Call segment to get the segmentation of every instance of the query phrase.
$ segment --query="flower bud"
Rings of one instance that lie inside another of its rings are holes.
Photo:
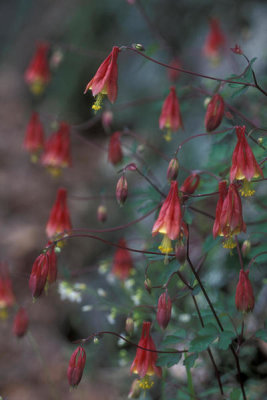
[[[215,94],[212,98],[208,105],[205,117],[205,127],[208,132],[210,132],[216,129],[220,124],[222,120],[224,113],[224,103],[223,99],[219,94]]]
[[[123,157],[123,156],[120,139],[121,134],[120,132],[116,132],[112,134],[110,138],[108,150],[108,161],[114,165],[118,164],[122,161]]]
[[[73,352],[73,353],[70,359],[68,368],[67,373],[69,385],[73,387],[77,386],[81,380],[83,374],[84,366],[85,368],[86,357],[86,353],[84,349],[80,346]]]
[[[134,322],[132,318],[131,317],[127,317],[125,324],[125,328],[126,332],[130,335],[133,333],[134,329]]]
[[[141,382],[137,379],[135,379],[132,383],[130,391],[128,395],[129,400],[130,399],[139,398],[141,393],[141,388],[139,382]]]
[[[144,282],[145,289],[146,289],[149,294],[151,294],[152,285],[151,280],[147,278]]]
[[[183,192],[183,199],[184,201],[188,199],[188,196],[185,195],[188,194],[190,195],[194,193],[198,186],[200,181],[200,177],[198,174],[194,173],[193,173],[187,177],[180,188],[180,191]]]
[[[251,242],[249,240],[245,240],[242,245],[241,252],[242,250],[242,255],[245,257],[247,257],[251,249]]]
[[[184,245],[184,244],[177,243],[176,247],[175,248],[175,252],[177,261],[182,265],[185,263],[187,255],[186,253],[186,249]]]
[[[106,130],[110,128],[113,121],[113,113],[110,111],[104,111],[102,114],[102,124],[105,130]]]
[[[230,48],[232,52],[236,54],[240,55],[244,54],[243,53],[241,48],[237,43],[234,48]]]
[[[102,205],[99,205],[97,211],[97,217],[98,221],[104,223],[107,219],[107,210],[106,206]]]
[[[237,310],[240,311],[244,312],[248,312],[253,310],[255,301],[254,298],[253,289],[250,281],[248,275],[249,275],[249,271],[245,271],[241,268],[239,276],[239,281],[236,288],[235,302]]]
[[[17,312],[14,319],[13,324],[13,334],[19,338],[24,336],[27,331],[29,322],[28,316],[24,308],[21,307]]]
[[[171,309],[172,307],[171,300],[167,292],[164,292],[159,298],[158,303],[157,314],[156,318],[159,325],[162,329],[166,329],[170,320],[171,316]]]
[[[119,205],[122,206],[125,202],[127,198],[128,194],[128,186],[126,178],[123,174],[119,179],[117,183],[116,192],[116,197]]]
[[[44,289],[47,280],[49,265],[49,259],[47,253],[43,253],[38,256],[34,262],[31,273],[29,281],[29,286],[32,293],[32,296],[35,298],[39,297],[42,293]]]
[[[170,162],[168,167],[167,174],[167,178],[169,181],[176,180],[177,176],[178,176],[179,164],[177,159],[176,158],[172,158]]]

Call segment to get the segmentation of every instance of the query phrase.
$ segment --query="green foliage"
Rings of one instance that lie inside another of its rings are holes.
[[[241,398],[242,393],[240,388],[236,388],[231,392],[230,396],[230,400],[240,400]]]
[[[189,347],[189,351],[192,352],[200,352],[206,350],[214,341],[218,336],[218,332],[217,327],[216,328],[213,324],[209,324],[203,328],[200,329],[196,338],[192,340]]]
[[[255,335],[258,339],[259,338],[264,341],[267,342],[267,330],[265,329],[263,329],[258,331],[255,334]]]
[[[183,364],[183,365],[188,367],[189,368],[193,368],[196,360],[197,360],[198,356],[198,353],[193,353],[191,354],[184,359]]]
[[[180,361],[182,355],[180,354],[182,353],[169,353],[165,354],[159,353],[158,356],[157,362],[157,366],[161,366],[162,367],[167,366],[165,367],[170,367],[176,364]],[[167,348],[162,351],[175,351],[175,349],[171,349]]]

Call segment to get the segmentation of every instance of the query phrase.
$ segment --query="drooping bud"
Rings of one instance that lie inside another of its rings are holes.
[[[105,130],[111,129],[110,128],[113,121],[113,114],[112,112],[107,110],[102,113],[102,124]]]
[[[112,134],[110,138],[108,150],[108,158],[109,162],[115,165],[121,162],[123,158],[123,156],[120,139],[121,134],[120,132],[116,132]]]
[[[134,329],[134,322],[132,318],[131,317],[127,317],[125,324],[125,328],[126,332],[130,335],[133,333]]]
[[[182,265],[185,263],[187,257],[186,250],[186,249],[183,243],[180,243],[178,242],[175,248],[175,252],[177,261]]]
[[[36,162],[38,159],[38,154],[43,147],[44,145],[44,132],[43,127],[39,118],[39,116],[37,112],[33,112],[33,113],[27,127],[24,141],[23,146],[25,149],[31,153],[31,158],[32,162]]]
[[[48,60],[48,56],[49,46],[47,43],[42,42],[37,44],[36,51],[30,63],[25,72],[24,78],[29,87],[31,91],[34,95],[40,95],[49,82],[51,78]]]
[[[172,305],[171,300],[167,292],[164,292],[159,298],[158,303],[157,314],[156,318],[159,325],[162,329],[166,329],[170,320],[171,316],[171,311]]]
[[[243,53],[241,48],[237,43],[234,48],[230,48],[232,52],[236,54],[240,55],[244,54]]]
[[[24,336],[26,333],[28,328],[29,322],[28,316],[24,308],[21,307],[17,312],[14,319],[13,324],[13,334],[19,338]]]
[[[179,164],[177,158],[172,158],[174,159],[171,159],[169,164],[168,167],[167,174],[167,178],[169,181],[176,180],[176,179],[178,175],[179,168]]]
[[[146,278],[144,282],[145,289],[146,289],[149,294],[151,294],[152,284],[150,279]]]
[[[138,399],[140,396],[141,392],[141,388],[139,382],[141,382],[137,379],[135,379],[132,383],[128,396],[128,399]]]
[[[187,177],[180,188],[180,190],[183,194],[183,199],[184,201],[188,199],[188,198],[187,194],[191,195],[194,193],[198,186],[200,181],[200,177],[197,173],[193,173]]]
[[[38,256],[34,262],[31,273],[29,281],[29,287],[32,293],[33,298],[38,298],[42,293],[45,287],[46,281],[47,281],[49,266],[49,257],[47,253],[43,253]]]
[[[242,255],[245,257],[247,257],[251,249],[251,242],[249,240],[245,240],[242,245],[241,252],[242,250]]]
[[[48,238],[58,238],[64,236],[66,232],[71,230],[71,223],[69,211],[67,203],[67,190],[64,188],[58,188],[57,194],[55,202],[51,210],[49,218],[46,227],[46,231]]]
[[[80,383],[85,365],[86,359],[86,353],[84,349],[80,346],[73,352],[73,353],[70,359],[68,368],[67,373],[69,385],[73,387],[77,386]]]
[[[97,211],[97,217],[98,221],[104,223],[107,219],[107,208],[106,206],[102,204],[103,205],[99,205]]]
[[[218,94],[215,94],[212,98],[208,105],[205,117],[205,127],[208,133],[216,129],[220,124],[222,120],[224,113],[224,101],[222,97]]]
[[[128,194],[128,186],[127,181],[125,175],[122,175],[119,179],[117,183],[116,190],[116,197],[119,205],[122,206],[125,202],[127,198]]]
[[[239,281],[236,288],[235,302],[237,310],[243,312],[249,312],[253,310],[255,301],[254,298],[253,289],[251,283],[249,279],[249,271],[245,271],[241,268],[239,276]]]

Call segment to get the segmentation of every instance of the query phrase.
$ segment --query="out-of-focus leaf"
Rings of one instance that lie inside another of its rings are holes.
[[[183,365],[188,367],[189,368],[193,368],[196,360],[197,360],[198,356],[198,353],[195,353],[191,354],[184,359],[183,364]]]
[[[165,354],[159,353],[158,355],[157,364],[155,365],[164,367],[165,366],[170,367],[176,364],[180,361],[181,357],[181,353],[169,353]],[[162,351],[175,351],[175,349],[165,349]]]
[[[255,334],[255,335],[258,339],[259,338],[264,341],[267,342],[267,330],[265,329],[263,329],[258,331]]]

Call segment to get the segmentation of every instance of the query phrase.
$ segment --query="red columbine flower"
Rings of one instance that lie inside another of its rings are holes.
[[[24,76],[26,81],[34,95],[38,95],[42,93],[45,87],[49,82],[51,77],[50,72],[47,53],[48,55],[49,45],[46,43],[39,43],[37,46],[36,51],[26,71]]]
[[[144,389],[148,389],[153,386],[153,382],[150,377],[155,374],[160,377],[162,376],[162,372],[161,368],[156,366],[157,358],[157,353],[155,352],[148,351],[138,348],[136,354],[136,356],[131,366],[131,373],[139,374],[140,378],[139,385]],[[154,342],[150,335],[150,330],[151,322],[143,322],[142,334],[140,340],[138,344],[141,347],[145,349],[156,350]]]
[[[108,160],[114,165],[115,165],[121,162],[123,158],[123,156],[120,139],[121,134],[120,132],[116,132],[112,134],[109,141],[108,154]]]
[[[112,273],[122,280],[126,280],[129,277],[130,273],[133,268],[133,263],[131,255],[129,250],[126,249],[127,245],[125,240],[121,239],[118,244],[122,247],[118,247],[115,253],[113,262]]]
[[[28,316],[26,311],[25,309],[21,307],[17,312],[14,319],[13,324],[13,334],[19,338],[24,336],[26,333],[28,328],[29,322]]]
[[[222,181],[220,182],[219,183],[219,197],[216,208],[216,214],[214,223],[213,228],[213,237],[215,238],[219,235],[223,235],[221,229],[220,221],[221,217],[222,208],[224,200],[227,194],[227,183],[226,181]]]
[[[46,141],[44,152],[41,160],[43,165],[47,167],[50,172],[55,176],[60,174],[62,168],[71,167],[70,140],[70,128],[67,123],[61,122],[58,131],[52,134],[50,138]]]
[[[86,353],[84,349],[80,346],[73,352],[71,356],[67,372],[68,381],[70,386],[74,387],[78,385],[80,383],[85,365],[86,359]]]
[[[176,82],[179,77],[180,73],[180,71],[168,68],[167,71],[169,80],[172,82]],[[172,67],[177,68],[181,68],[181,64],[179,60],[180,59],[175,58],[171,60],[170,65]]]
[[[252,178],[256,178],[260,176],[264,177],[262,169],[260,168],[248,143],[245,136],[245,126],[236,126],[236,133],[238,140],[232,156],[232,165],[230,171],[230,180],[232,183],[235,179],[238,180],[243,180],[243,186],[240,193],[244,196],[249,196],[253,195],[255,191],[251,189],[249,181],[250,182]]]
[[[117,183],[116,190],[116,198],[118,202],[118,203],[121,207],[125,202],[127,198],[128,194],[128,184],[125,175],[122,175],[119,179]]]
[[[162,329],[166,329],[170,320],[171,316],[171,312],[172,306],[171,300],[167,292],[166,293],[164,292],[159,298],[158,300],[157,315],[156,317],[159,325]]]
[[[33,113],[27,127],[23,147],[31,153],[31,160],[35,163],[38,159],[38,155],[39,151],[43,148],[44,144],[44,132],[43,127],[40,121],[39,116],[37,112],[33,112]]]
[[[48,238],[59,238],[60,236],[64,236],[64,232],[71,230],[71,224],[69,212],[67,204],[67,190],[63,188],[58,189],[56,200],[52,208],[46,227],[46,231]]]
[[[34,262],[31,273],[29,281],[29,287],[32,293],[33,298],[38,298],[42,293],[45,287],[47,281],[49,266],[49,257],[47,253],[43,253],[38,256]]]
[[[239,281],[236,288],[235,302],[237,310],[240,311],[244,312],[248,312],[253,310],[255,301],[254,300],[253,288],[249,279],[249,271],[245,271],[241,269],[240,272],[239,277]]]
[[[224,115],[224,101],[222,97],[218,94],[215,94],[210,101],[207,107],[206,115],[205,116],[205,127],[208,132],[210,132],[216,129],[220,124]]]
[[[101,104],[104,95],[108,95],[107,96],[111,103],[115,102],[117,95],[117,82],[118,74],[117,59],[119,52],[119,47],[114,46],[111,53],[109,55],[103,62],[98,69],[95,75],[92,79],[87,85],[84,93],[91,89],[93,96],[97,96],[96,100],[92,108],[97,111],[97,110],[101,109]]]
[[[178,194],[178,185],[177,181],[171,181],[171,187],[169,193],[162,206],[157,219],[153,227],[152,231],[152,235],[154,236],[159,233],[162,233],[164,236],[161,244],[159,247],[160,251],[167,254],[173,250],[171,240],[175,240],[180,238],[181,234],[182,222],[182,218],[180,200]]]
[[[232,236],[236,235],[242,231],[245,232],[246,230],[246,226],[243,220],[242,209],[242,205],[239,193],[235,184],[230,184],[226,195],[224,199],[220,215],[219,225],[220,224],[219,230],[219,234],[226,239],[223,245],[226,248],[233,248],[237,245],[233,240]]]
[[[178,99],[176,94],[175,87],[171,87],[170,92],[164,102],[159,120],[159,128],[162,130],[166,129],[167,131],[166,135],[164,136],[167,141],[171,141],[171,133],[177,131],[181,126],[183,129],[183,124]]]
[[[219,21],[217,19],[213,18],[209,21],[210,27],[210,31],[206,39],[204,46],[204,54],[208,57],[215,60],[219,57],[219,52],[224,45],[225,43],[225,37],[219,25]]]
[[[11,306],[15,303],[15,299],[12,287],[12,283],[9,274],[8,267],[7,263],[1,261],[0,266],[0,310]]]
[[[183,194],[183,201],[187,200],[188,198],[187,194],[191,195],[192,194],[194,193],[198,186],[200,181],[200,177],[197,173],[193,173],[187,177],[180,188],[180,190]]]

